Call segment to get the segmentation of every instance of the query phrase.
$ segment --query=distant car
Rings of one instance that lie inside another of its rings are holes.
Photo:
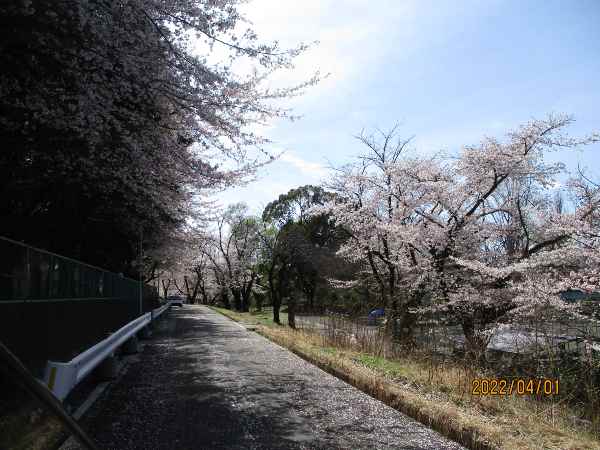
[[[368,325],[376,325],[381,318],[385,317],[385,313],[384,308],[379,308],[371,311],[368,315]]]
[[[176,306],[183,307],[185,301],[183,297],[178,295],[172,295],[174,296],[169,296],[167,297],[167,301],[171,302],[171,305]]]

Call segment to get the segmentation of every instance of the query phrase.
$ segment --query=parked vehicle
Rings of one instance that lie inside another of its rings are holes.
[[[170,301],[173,306],[183,307],[185,300],[182,296],[177,295],[167,296],[167,301]]]
[[[384,308],[379,308],[371,311],[368,315],[367,324],[370,325],[376,325],[385,317],[385,313]]]

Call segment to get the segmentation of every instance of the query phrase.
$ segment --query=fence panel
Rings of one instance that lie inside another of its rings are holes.
[[[47,360],[66,361],[104,338],[141,314],[158,306],[158,293],[155,287],[142,284],[142,307],[140,311],[140,282],[81,262],[0,237],[0,339],[37,377],[41,375]]]

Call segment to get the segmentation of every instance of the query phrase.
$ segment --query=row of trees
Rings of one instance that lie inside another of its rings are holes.
[[[290,115],[272,101],[300,94],[303,88],[317,81],[316,77],[291,88],[273,90],[263,85],[268,75],[278,69],[290,68],[293,60],[306,46],[283,51],[277,44],[259,42],[251,29],[243,30],[238,0],[115,1],[109,0],[21,0],[0,5],[0,137],[3,147],[0,157],[1,234],[117,271],[137,275],[134,263],[142,238],[144,250],[158,251],[191,220],[202,223],[207,194],[246,180],[256,168],[272,159],[263,149],[266,139],[254,133],[252,125],[265,123],[272,118]],[[236,75],[231,67],[241,58],[257,69],[248,76]],[[226,53],[224,61],[214,62],[213,45]],[[157,273],[150,268],[147,277]]]
[[[279,312],[284,302],[288,309],[289,324],[294,327],[294,316],[297,298],[304,298],[307,308],[315,309],[318,288],[326,288],[325,278],[332,273],[344,277],[343,264],[333,262],[338,259],[335,254],[341,238],[340,232],[326,215],[307,215],[309,209],[316,205],[323,205],[331,195],[319,187],[307,185],[290,191],[267,205],[260,218],[249,214],[246,205],[238,204],[228,207],[216,221],[215,230],[211,233],[203,232],[192,234],[180,255],[182,263],[178,269],[172,271],[172,277],[183,281],[173,281],[175,287],[193,302],[200,300],[207,303],[217,302],[240,311],[248,311],[253,300],[260,309],[265,298],[272,305],[275,323],[280,323]]]
[[[400,139],[396,129],[357,137],[367,149],[356,161],[337,169],[333,178],[325,187],[305,186],[289,192],[266,206],[261,217],[251,217],[242,205],[231,206],[219,220],[216,233],[202,235],[201,244],[192,251],[195,263],[191,265],[200,291],[212,289],[213,295],[202,294],[203,301],[219,301],[226,306],[247,312],[253,294],[259,308],[265,298],[273,307],[274,320],[278,323],[281,304],[286,303],[292,327],[298,297],[306,307],[324,306],[337,288],[360,298],[365,309],[377,305],[388,310],[390,330],[396,339],[410,346],[414,327],[423,313],[461,326],[470,352],[480,356],[497,328],[515,318],[558,310],[578,315],[573,306],[561,300],[559,294],[569,289],[597,290],[599,286],[600,188],[582,173],[568,179],[563,163],[546,161],[548,153],[557,147],[564,150],[599,141],[597,134],[581,138],[569,137],[564,130],[574,119],[564,115],[551,115],[545,119],[532,121],[508,133],[505,140],[485,138],[480,145],[464,148],[458,156],[419,156],[409,151],[410,139]]]

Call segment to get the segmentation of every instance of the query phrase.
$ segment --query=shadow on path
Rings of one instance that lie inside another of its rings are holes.
[[[84,426],[104,449],[267,449],[394,448],[415,449],[462,448],[432,431],[371,398],[286,351],[204,307],[187,306],[170,312],[168,317],[159,322],[159,328],[136,362],[131,365],[125,374],[92,409],[84,421]]]

